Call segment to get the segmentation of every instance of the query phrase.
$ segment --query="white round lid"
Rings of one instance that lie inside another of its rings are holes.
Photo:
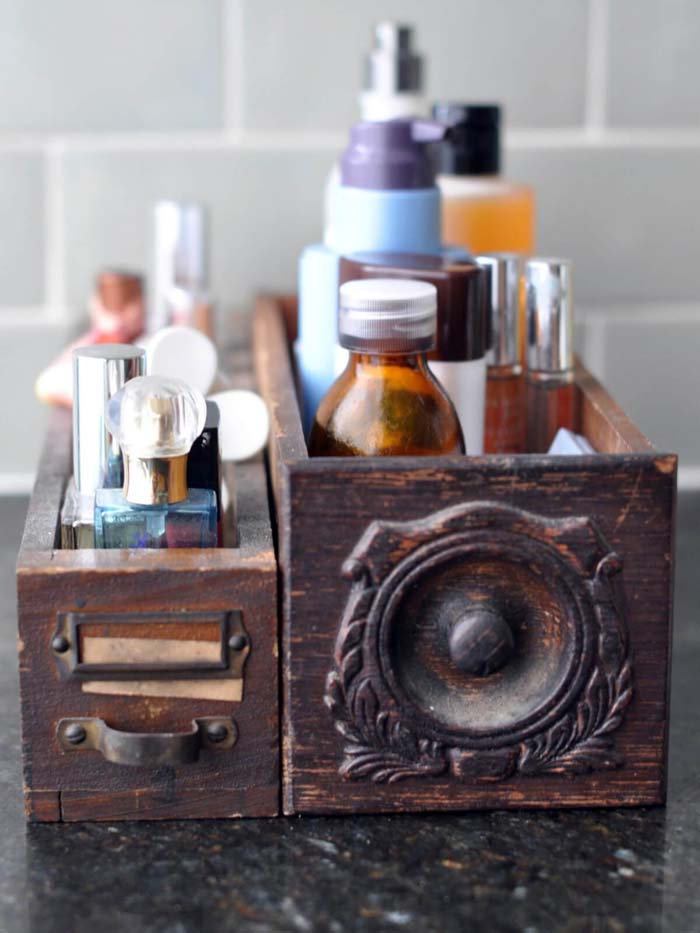
[[[196,329],[181,324],[164,328],[146,339],[142,344],[146,349],[147,357],[147,370],[150,374],[183,379],[188,384],[205,394],[209,392],[215,380],[218,366],[218,354],[213,341]]]

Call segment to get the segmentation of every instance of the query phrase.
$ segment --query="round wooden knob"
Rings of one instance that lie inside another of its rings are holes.
[[[508,624],[497,610],[485,606],[472,608],[464,613],[453,626],[449,635],[449,651],[451,659],[460,670],[474,676],[485,677],[501,668],[511,657],[514,646],[513,634]]]

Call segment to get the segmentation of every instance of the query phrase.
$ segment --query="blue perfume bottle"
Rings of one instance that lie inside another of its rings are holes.
[[[97,548],[129,548],[215,547],[217,543],[217,505],[215,492],[208,489],[187,489],[187,459],[192,445],[203,429],[206,417],[206,403],[202,394],[180,380],[155,376],[131,379],[110,401],[107,408],[107,425],[121,446],[124,463],[124,490],[109,488],[98,489],[95,499],[95,544]]]

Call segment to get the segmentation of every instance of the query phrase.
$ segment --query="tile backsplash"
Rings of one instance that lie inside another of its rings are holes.
[[[539,251],[569,255],[575,260],[581,353],[655,442],[680,451],[683,481],[700,484],[699,384],[694,365],[700,343],[700,185],[700,58],[694,53],[700,36],[700,5],[690,0],[443,0],[428,5],[416,0],[357,0],[349,5],[336,0],[128,0],[113,5],[74,0],[49,5],[35,0],[0,0],[0,351],[0,414],[6,421],[11,398],[13,424],[30,426],[25,443],[9,445],[0,464],[0,491],[27,487],[34,467],[45,417],[30,393],[34,372],[82,319],[93,275],[102,265],[125,265],[148,270],[153,202],[164,197],[203,201],[210,207],[212,226],[211,280],[222,324],[233,309],[245,311],[260,288],[294,289],[300,247],[320,237],[323,186],[356,111],[362,61],[377,17],[396,18],[416,25],[416,46],[426,56],[429,97],[501,101],[507,114],[506,170],[536,186]]]

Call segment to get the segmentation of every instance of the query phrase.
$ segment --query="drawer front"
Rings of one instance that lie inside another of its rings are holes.
[[[662,802],[665,795],[673,519],[675,480],[664,461],[630,458],[630,462],[573,463],[550,473],[542,464],[523,465],[516,474],[508,462],[446,465],[443,472],[413,470],[404,477],[388,468],[365,474],[359,466],[336,479],[294,476],[290,488],[288,611],[284,621],[285,756],[284,799],[286,812],[342,812],[484,807],[613,805]]]
[[[32,794],[56,796],[62,819],[176,816],[219,816],[276,812],[278,791],[276,601],[274,572],[253,574],[242,570],[225,573],[178,573],[176,593],[164,574],[92,574],[88,579],[69,573],[20,581],[21,682],[26,785]]]

